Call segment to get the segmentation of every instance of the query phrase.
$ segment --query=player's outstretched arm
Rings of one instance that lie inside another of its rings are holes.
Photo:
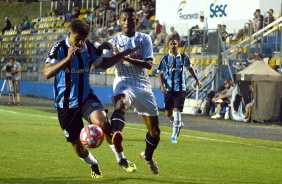
[[[119,62],[120,60],[126,58],[124,57],[130,54],[135,51],[139,50],[141,48],[137,47],[135,48],[130,48],[122,52],[117,52],[117,54],[111,57],[105,58],[104,57],[101,63],[100,63],[98,67],[104,69],[110,68],[112,66]]]
[[[102,55],[104,49],[107,50],[111,50],[112,49],[112,45],[108,42],[103,42],[102,44],[98,46],[97,51],[98,52],[96,52],[98,56]]]
[[[149,70],[152,68],[152,59],[150,58],[144,60],[129,58],[131,57],[126,57],[122,60],[124,60],[140,68],[145,68]]]

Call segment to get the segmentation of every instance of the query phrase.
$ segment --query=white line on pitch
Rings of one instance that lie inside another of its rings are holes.
[[[269,149],[273,150],[282,151],[282,149],[280,148],[274,148],[265,146],[261,146],[252,144],[242,143],[233,141],[229,141],[217,139],[208,138],[204,137],[195,136],[185,135],[181,134],[180,136],[185,137],[187,137],[199,139],[211,141],[220,142],[235,144],[237,144],[249,146],[260,148]],[[51,116],[36,115],[32,114],[16,112],[15,111],[11,111],[0,109],[0,111],[9,113],[25,115],[31,116],[40,117],[48,118],[57,119],[57,117]],[[147,129],[143,129],[130,127],[126,127],[124,128],[138,130],[147,131]],[[162,131],[161,133],[170,135],[171,133]]]

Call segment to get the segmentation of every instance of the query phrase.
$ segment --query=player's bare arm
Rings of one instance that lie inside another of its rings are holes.
[[[111,50],[112,49],[112,45],[108,42],[104,42],[100,45],[99,46],[97,49],[97,53],[96,51],[97,55],[99,55],[100,56],[103,52],[104,48],[106,50]]]
[[[161,74],[158,74],[159,81],[162,93],[167,94],[167,93],[166,89],[163,84],[163,74],[159,73]]]
[[[188,69],[193,78],[195,78],[196,79],[196,77],[197,79],[196,74],[193,68],[191,67]],[[198,80],[196,80],[197,84],[198,88],[201,88],[202,87],[202,83]]]
[[[103,58],[103,60],[99,66],[97,67],[104,69],[105,69],[109,68],[117,63],[121,60],[125,58],[125,56],[130,55],[131,53],[140,49],[140,47],[135,47],[137,48],[131,48],[126,50],[122,52],[115,52],[118,53],[113,56],[108,58]]]
[[[152,63],[153,59],[149,58],[148,58],[144,60],[138,59],[134,59],[129,56],[131,55],[126,55],[128,56],[125,56],[122,60],[126,61],[140,68],[145,68],[149,70],[152,68]],[[115,53],[119,53],[120,52],[117,47],[113,45],[113,48]],[[135,52],[136,51],[140,49],[142,49],[142,47],[143,46],[139,45],[135,48],[133,48]]]
[[[124,60],[140,68],[145,68],[149,70],[152,68],[152,61],[154,61],[150,58],[148,58],[144,60],[130,58],[129,56],[126,57],[122,60]]]
[[[59,71],[66,67],[73,59],[75,54],[75,52],[79,50],[79,48],[75,46],[73,46],[68,49],[68,53],[67,57],[62,60],[56,64],[48,63],[45,65],[44,70],[44,75],[46,79],[49,79],[56,75]]]

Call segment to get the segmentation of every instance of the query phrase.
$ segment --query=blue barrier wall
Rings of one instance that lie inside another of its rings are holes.
[[[40,98],[51,99],[53,99],[53,84],[51,83],[45,83],[33,82],[21,81],[20,86],[21,95],[24,96],[32,96]],[[91,86],[91,87],[95,92],[98,97],[102,103],[102,104],[111,105],[112,103],[111,97],[113,96],[113,91],[112,87],[106,86]],[[159,108],[163,109],[164,107],[164,97],[160,90],[153,90],[154,95],[155,95],[158,107]],[[5,85],[5,87],[2,94],[7,94],[7,88]],[[4,80],[0,80],[1,87],[3,84]]]

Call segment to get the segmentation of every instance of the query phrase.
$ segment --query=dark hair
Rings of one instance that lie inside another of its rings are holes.
[[[225,83],[223,84],[228,83],[231,88],[232,84],[232,81],[231,80],[227,80],[224,82]]]
[[[256,12],[260,12],[260,9],[256,9]]]
[[[135,14],[136,12],[134,8],[132,7],[127,7],[123,9],[120,13],[120,14],[125,13],[131,13]]]
[[[200,16],[201,19],[204,19],[204,16]]]
[[[86,21],[79,19],[75,19],[77,20],[73,20],[70,25],[69,28],[73,33],[76,33],[82,36],[87,36],[89,34],[89,30],[90,30],[89,26],[86,22]]]
[[[178,39],[174,37],[171,37],[169,38],[167,43],[168,43],[173,40],[176,40],[178,43],[179,45],[179,40]]]

